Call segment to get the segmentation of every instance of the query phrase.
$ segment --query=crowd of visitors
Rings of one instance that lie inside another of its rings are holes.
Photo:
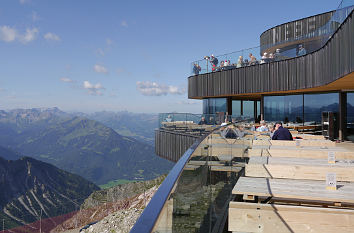
[[[239,56],[237,62],[238,63],[231,63],[231,61],[227,59],[219,61],[213,54],[210,56],[205,56],[204,59],[207,60],[207,63],[210,63],[212,72],[217,71],[230,69],[237,68],[259,64],[269,63],[270,62],[279,61],[284,59],[288,57],[283,55],[282,56],[282,52],[280,48],[276,49],[274,53],[270,53],[264,52],[259,61],[257,59],[252,53],[249,53],[248,58],[249,59],[244,59],[243,56]],[[296,56],[302,56],[307,54],[306,50],[302,44],[301,44],[297,47],[296,52]],[[201,71],[202,70],[199,64],[195,63],[193,66],[193,74],[198,75]],[[210,69],[207,69],[207,73],[208,71]]]

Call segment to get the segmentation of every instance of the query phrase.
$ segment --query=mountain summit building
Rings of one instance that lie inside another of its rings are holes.
[[[203,100],[203,114],[165,113],[159,115],[159,128],[155,132],[155,148],[156,154],[176,163],[130,232],[214,232],[354,232],[354,144],[346,140],[354,140],[354,2],[343,0],[336,10],[275,26],[260,35],[260,46],[218,56],[211,55],[191,63],[191,74],[188,78],[188,98]],[[268,122],[269,129],[277,122],[277,127],[283,126],[289,129],[294,140],[272,140],[270,132],[260,132],[255,130],[261,120]]]

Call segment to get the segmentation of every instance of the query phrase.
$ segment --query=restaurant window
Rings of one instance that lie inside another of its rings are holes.
[[[254,101],[243,101],[243,116],[253,118],[254,116]]]
[[[203,102],[203,114],[214,114],[220,112],[224,112],[224,114],[227,110],[227,103],[226,98],[210,98],[208,99],[204,99]]]
[[[235,116],[240,116],[241,114],[241,101],[239,100],[233,100],[232,103],[232,115]]]
[[[264,112],[265,120],[270,121],[282,121],[285,123],[291,122],[296,123],[303,123],[303,95],[287,95],[285,96],[264,96]]]
[[[304,97],[304,114],[305,122],[308,123],[320,124],[322,119],[321,120],[321,116],[322,112],[326,111],[330,111],[336,113],[338,113],[339,107],[339,94],[337,93],[328,93],[324,94],[305,94]]]

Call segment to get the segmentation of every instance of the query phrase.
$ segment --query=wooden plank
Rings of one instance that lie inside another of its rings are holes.
[[[300,147],[311,146],[318,146],[335,147],[336,145],[336,143],[328,140],[299,140],[300,146]],[[296,146],[296,140],[291,141],[281,140],[270,140],[271,147],[272,146]]]
[[[208,150],[205,150],[201,148],[197,148],[193,154],[193,156],[212,156],[229,158],[230,160],[235,157],[244,157],[245,148],[237,148],[213,147],[209,147]]]
[[[211,166],[208,168],[212,171],[216,171],[229,172],[240,172],[242,169],[242,167],[238,166]],[[184,168],[184,170],[195,170],[202,166],[195,165],[191,165],[187,164]]]
[[[190,165],[195,165],[200,166],[204,165],[213,166],[225,166],[225,162],[221,161],[203,161],[191,160],[187,163]],[[232,166],[239,167],[244,167],[245,165],[245,163],[239,162],[232,162]]]
[[[299,232],[319,232],[323,233],[336,232],[354,232],[354,210],[329,208],[299,206],[281,205],[264,204],[240,202],[230,202],[229,209],[229,231],[240,232],[271,232],[290,232],[294,233]]]
[[[328,152],[332,150],[335,154],[336,159],[343,160],[354,160],[354,151],[345,151],[335,150],[331,148],[329,149],[316,149],[318,150],[310,149],[303,149],[303,148],[295,150],[289,149],[275,149],[271,148],[271,149],[263,151],[262,156],[279,157],[291,157],[306,158],[323,159],[327,159],[328,157]],[[255,154],[259,152],[258,151],[257,152],[251,153]],[[338,148],[337,146],[336,149]]]
[[[243,194],[259,196],[294,199],[311,200],[321,202],[331,202],[354,203],[354,183],[341,182],[337,182],[338,189],[334,191],[330,190],[326,190],[326,184],[324,181],[304,180],[280,179],[257,178],[251,177],[240,177],[232,192],[234,194]]]
[[[292,132],[291,132],[293,137],[300,137],[306,140],[325,140],[325,137],[323,135],[319,135],[303,134],[296,134]]]
[[[260,146],[267,145],[265,146],[270,146],[271,145],[270,140],[254,140],[253,142],[253,146],[258,146],[256,145]]]
[[[326,173],[336,173],[337,181],[347,181],[354,182],[354,161],[338,161],[334,164],[329,164],[328,160],[320,159],[287,158],[275,157],[251,157],[248,164],[246,164],[245,175],[251,177],[283,178],[288,179],[322,180],[326,181]]]

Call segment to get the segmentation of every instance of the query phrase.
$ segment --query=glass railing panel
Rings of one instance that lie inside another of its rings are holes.
[[[246,122],[238,123],[228,125],[215,130],[204,139],[194,151],[173,188],[157,220],[152,232],[158,232],[162,233],[173,232],[222,232],[227,218],[228,204],[233,199],[232,190],[238,178],[243,172],[243,168],[246,160],[245,155],[252,144],[253,136],[246,126]]]

